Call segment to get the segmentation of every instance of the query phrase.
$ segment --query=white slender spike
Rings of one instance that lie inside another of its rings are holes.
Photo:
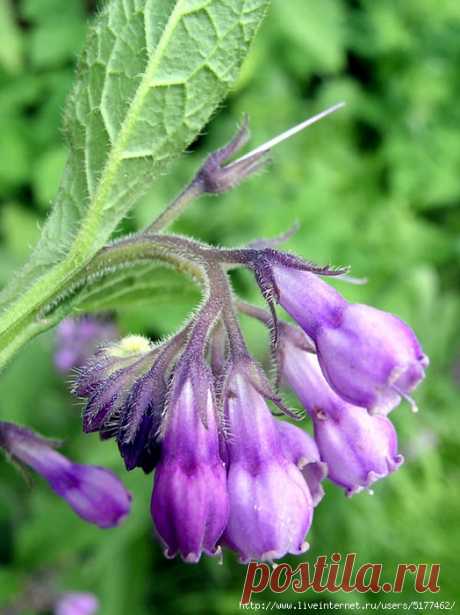
[[[345,102],[341,102],[311,117],[289,129],[241,157],[229,165],[230,166],[241,162],[257,154],[267,152],[275,146],[307,128],[308,127],[345,106]]]

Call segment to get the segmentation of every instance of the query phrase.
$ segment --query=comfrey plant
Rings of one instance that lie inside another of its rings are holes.
[[[252,559],[271,561],[305,551],[315,507],[325,495],[321,483],[326,476],[351,495],[394,471],[403,461],[397,450],[396,432],[387,414],[405,398],[413,404],[410,394],[423,378],[427,360],[412,330],[399,318],[369,306],[351,304],[325,280],[346,278],[347,269],[318,266],[277,248],[280,240],[257,240],[251,245],[227,250],[163,231],[196,197],[230,191],[267,164],[267,153],[277,144],[343,105],[336,105],[231,162],[249,138],[247,119],[229,144],[210,155],[180,195],[141,232],[106,243],[112,231],[159,170],[199,132],[232,80],[265,10],[266,0],[182,0],[160,3],[138,0],[131,3],[109,2],[94,25],[81,64],[80,77],[65,116],[71,154],[57,202],[31,263],[1,295],[0,360],[4,362],[28,339],[72,313],[111,307],[111,297],[135,294],[136,283],[155,278],[157,264],[165,264],[189,276],[202,290],[203,301],[179,331],[158,342],[134,335],[102,345],[78,371],[72,393],[85,400],[83,431],[115,439],[127,470],[155,471],[151,505],[152,518],[167,557],[181,556],[185,562],[197,562],[203,554],[220,555],[223,545],[235,551],[243,563]],[[12,458],[37,470],[82,518],[106,528],[116,524],[129,512],[130,496],[110,471],[74,464],[57,452],[54,444],[27,429],[4,422],[0,424],[0,443]],[[239,311],[262,321],[270,330],[275,378],[270,378],[249,351],[239,325]],[[252,272],[269,310],[263,310],[238,300],[229,283],[228,270],[240,266]],[[284,404],[278,385],[282,381],[296,393],[313,424],[313,436],[287,420],[301,417]],[[295,319],[297,327],[278,320],[277,304]]]

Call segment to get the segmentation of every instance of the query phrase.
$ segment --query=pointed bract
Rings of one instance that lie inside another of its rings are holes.
[[[152,471],[158,461],[160,449],[159,432],[162,419],[167,388],[168,368],[173,353],[168,345],[172,345],[173,339],[163,345],[154,347],[147,339],[139,336],[129,336],[99,352],[81,370],[73,392],[88,399],[83,415],[83,428],[85,432],[99,432],[101,438],[105,439],[115,437],[126,467],[129,471],[139,466],[147,473]]]

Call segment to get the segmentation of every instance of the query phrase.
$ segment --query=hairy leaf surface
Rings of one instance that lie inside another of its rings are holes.
[[[91,29],[79,66],[77,84],[69,100],[65,114],[65,133],[71,150],[56,202],[30,262],[0,296],[0,366],[3,351],[34,319],[51,298],[70,284],[73,277],[107,241],[119,222],[154,179],[194,139],[224,96],[234,79],[267,6],[269,0],[114,0],[106,5]]]

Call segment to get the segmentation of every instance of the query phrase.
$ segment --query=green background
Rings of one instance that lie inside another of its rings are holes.
[[[460,5],[457,0],[287,0],[275,0],[232,93],[203,134],[167,175],[161,178],[123,224],[125,232],[147,225],[157,204],[166,204],[191,176],[204,156],[230,138],[244,111],[250,115],[254,146],[332,103],[345,99],[348,107],[274,151],[272,167],[230,194],[197,202],[173,229],[222,245],[241,244],[260,237],[273,237],[299,222],[302,228],[285,247],[319,263],[350,264],[354,275],[368,278],[367,286],[339,285],[348,300],[367,302],[400,315],[414,327],[431,361],[427,379],[415,396],[421,411],[414,416],[404,404],[393,415],[407,463],[395,474],[375,486],[375,495],[360,494],[348,500],[333,484],[315,514],[308,555],[288,562],[313,561],[318,554],[357,552],[359,561],[384,563],[384,580],[391,580],[398,562],[441,563],[440,594],[418,596],[407,582],[403,595],[303,594],[301,601],[455,600],[459,596],[458,551],[460,544],[459,440],[458,397],[460,382],[459,308],[460,152]],[[104,532],[84,523],[38,479],[31,485],[6,461],[0,464],[0,605],[15,603],[25,590],[42,585],[50,576],[60,589],[94,591],[101,601],[103,615],[162,613],[236,613],[246,570],[227,552],[222,566],[205,558],[197,567],[165,560],[152,534],[149,506],[152,477],[124,471],[114,444],[80,434],[80,406],[68,395],[68,383],[52,368],[53,332],[28,345],[0,379],[0,417],[32,426],[44,434],[65,439],[65,452],[80,461],[105,465],[117,471],[134,495],[133,512],[122,527]],[[63,104],[74,77],[75,59],[83,40],[93,3],[80,0],[1,0],[0,13],[0,287],[29,254],[55,193],[66,156],[60,129]],[[117,320],[123,333],[146,333],[156,338],[178,326],[191,306],[186,303],[166,306],[145,302],[120,309]],[[256,324],[243,322],[252,350],[262,359],[267,354],[267,334]],[[235,289],[249,300],[261,302],[251,277],[239,271],[233,278]],[[299,598],[290,592],[277,597],[285,602]],[[273,599],[268,591],[255,597],[259,601]]]

